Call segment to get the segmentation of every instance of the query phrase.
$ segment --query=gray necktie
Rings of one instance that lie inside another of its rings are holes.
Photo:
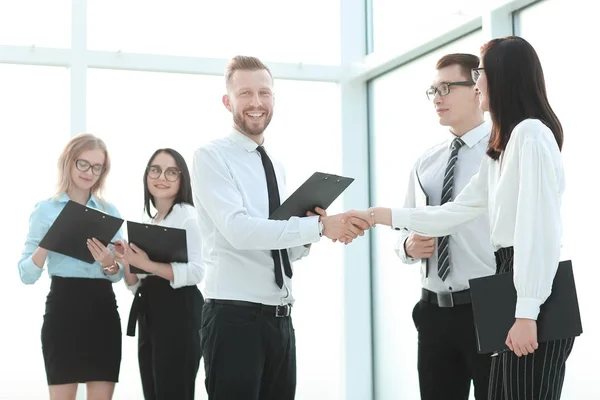
[[[453,185],[455,165],[458,157],[458,150],[465,144],[460,138],[456,138],[452,141],[451,148],[451,153],[447,165],[444,177],[441,201],[441,205],[453,200]],[[445,236],[438,239],[438,275],[444,282],[450,271],[449,242],[449,236]]]

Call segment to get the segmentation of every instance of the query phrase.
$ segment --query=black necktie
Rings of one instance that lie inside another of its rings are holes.
[[[263,146],[258,146],[257,150],[260,153],[263,166],[265,173],[267,184],[269,203],[269,215],[273,213],[280,205],[280,199],[277,181],[273,165]],[[280,289],[283,285],[283,278],[281,268],[281,261],[283,258],[283,264],[286,276],[290,278],[292,277],[292,270],[287,251],[288,250],[285,249],[281,250],[271,250],[272,256],[274,260],[274,266],[275,280]]]

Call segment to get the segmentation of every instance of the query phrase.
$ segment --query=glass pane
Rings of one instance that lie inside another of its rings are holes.
[[[338,64],[340,57],[340,7],[339,0],[309,0],[299,3],[277,0],[261,0],[250,2],[243,0],[218,1],[176,0],[151,2],[140,0],[121,1],[117,0],[88,0],[88,45],[90,49],[115,51],[224,58],[230,58],[237,54],[253,55],[272,61],[326,64]]]
[[[592,3],[581,1],[553,0],[540,2],[516,14],[518,34],[530,42],[537,52],[542,64],[550,103],[562,124],[565,138],[563,150],[563,158],[567,187],[562,200],[563,244],[562,259],[573,259],[580,308],[586,331],[577,341],[569,360],[562,394],[562,398],[585,399],[600,398],[600,389],[597,384],[597,375],[590,370],[591,363],[600,356],[600,350],[594,341],[600,333],[600,317],[597,310],[597,285],[600,275],[594,250],[597,244],[595,227],[600,224],[600,215],[595,207],[590,208],[583,205],[589,198],[592,187],[597,180],[595,176],[600,169],[596,163],[600,146],[597,124],[597,103],[583,96],[582,83],[589,82],[594,86],[593,64],[589,63],[590,49],[597,48],[596,13]],[[589,69],[590,80],[580,80],[579,68]],[[560,29],[547,21],[560,21]]]
[[[0,399],[39,399],[48,397],[48,392],[40,339],[46,298],[50,282],[46,273],[32,286],[26,286],[20,280],[17,267],[28,230],[29,217],[37,202],[53,196],[57,179],[57,162],[61,151],[69,139],[69,76],[66,68],[23,66],[0,64],[0,109],[4,110],[0,119],[0,129],[2,133],[4,166],[2,193],[0,197],[0,209],[4,210],[3,225],[11,229],[2,233],[2,246],[6,270],[0,295],[0,319],[4,328],[0,345],[0,374],[3,378],[0,387]],[[7,175],[9,167],[18,172],[18,177]]]
[[[476,32],[411,62],[370,82],[371,103],[370,112],[373,176],[372,180],[373,194],[372,204],[398,208],[403,205],[410,172],[417,158],[430,147],[448,138],[449,130],[439,125],[432,101],[427,100],[425,90],[430,86],[435,74],[435,65],[438,59],[447,53],[462,52],[477,54],[482,43],[482,32]],[[393,250],[398,236],[393,230],[374,229],[373,280],[375,365],[376,375],[375,387],[378,399],[417,399],[419,395],[417,368],[417,335],[411,316],[413,307],[420,298],[421,291],[419,268],[415,265],[404,265]],[[399,282],[403,282],[401,290],[397,287]]]
[[[58,47],[63,48],[70,47],[71,39],[71,0],[55,0],[51,1],[37,0],[0,0],[0,45],[17,45],[28,46],[35,45],[39,47]]]
[[[103,70],[90,70],[88,74],[88,129],[105,139],[110,149],[114,167],[109,178],[107,197],[118,206],[125,219],[138,220],[142,217],[143,199],[142,178],[147,159],[157,148],[168,146],[180,151],[191,166],[193,154],[197,148],[211,140],[228,135],[231,125],[231,116],[220,101],[224,91],[224,79],[219,76],[202,76]],[[297,332],[298,398],[340,399],[340,337],[343,337],[341,314],[343,248],[328,242],[313,247],[311,256],[296,265],[294,292],[298,302],[294,308],[294,324]],[[276,81],[277,108],[268,133],[270,150],[286,162],[287,177],[290,193],[316,170],[341,173],[342,164],[341,151],[340,103],[338,86],[332,83]],[[116,399],[142,398],[141,387],[137,365],[137,340],[126,336],[123,342],[123,357],[120,382],[116,390]],[[126,322],[132,297],[123,285],[117,285],[116,292],[122,321]],[[205,399],[204,370],[202,365],[197,380],[197,398]],[[306,104],[311,104],[311,118],[299,117],[299,112],[305,112]],[[323,304],[339,312],[323,313]],[[341,204],[336,202],[330,212],[341,211]],[[312,160],[309,166],[305,161],[308,156]]]
[[[408,2],[393,0],[372,0],[373,32],[373,51],[387,53],[401,53],[426,42],[462,24],[479,15],[485,4],[492,0],[442,0],[412,1]]]

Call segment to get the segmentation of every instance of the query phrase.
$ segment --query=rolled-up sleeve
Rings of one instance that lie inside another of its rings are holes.
[[[44,269],[36,266],[32,259],[32,255],[36,250],[49,228],[47,212],[44,201],[36,204],[33,211],[30,216],[29,221],[29,229],[26,238],[25,245],[18,263],[20,277],[23,283],[28,284],[33,284],[39,279]]]
[[[182,227],[186,232],[186,238],[188,254],[188,263],[171,263],[174,279],[171,285],[174,289],[186,286],[192,286],[201,283],[204,277],[205,268],[202,256],[202,245],[200,229],[197,215],[194,211],[184,222]]]

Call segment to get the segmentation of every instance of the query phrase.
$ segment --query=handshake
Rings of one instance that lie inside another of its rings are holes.
[[[354,210],[332,216],[328,216],[325,210],[317,207],[314,212],[307,212],[307,216],[320,216],[320,220],[323,224],[323,235],[330,239],[334,242],[339,241],[347,245],[360,236],[363,236],[365,231],[375,225],[374,214],[369,210],[364,210],[360,211]]]

